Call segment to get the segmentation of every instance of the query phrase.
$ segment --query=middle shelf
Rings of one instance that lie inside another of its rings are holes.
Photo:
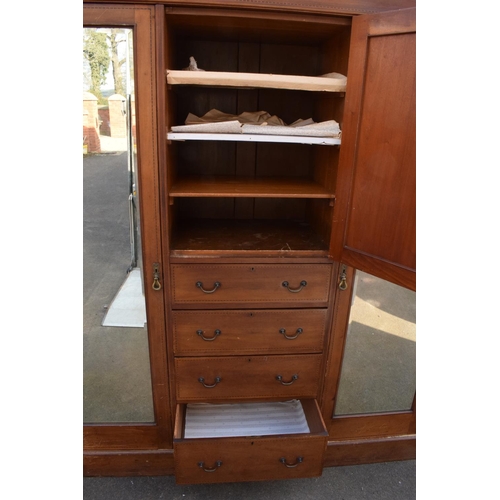
[[[170,189],[170,197],[258,197],[281,198],[317,198],[334,200],[336,196],[319,183],[301,178],[273,177],[257,178],[253,177],[233,176],[189,176],[178,179]]]

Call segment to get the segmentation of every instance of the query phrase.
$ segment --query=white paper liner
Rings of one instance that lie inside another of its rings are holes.
[[[186,408],[184,439],[248,436],[259,436],[285,434],[298,434],[310,432],[301,402],[296,400],[281,402],[246,403],[224,404],[206,404],[202,403],[188,404]]]

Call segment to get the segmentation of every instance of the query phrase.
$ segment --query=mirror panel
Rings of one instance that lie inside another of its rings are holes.
[[[360,271],[356,271],[354,284],[353,297],[345,346],[341,376],[336,401],[335,414],[340,415],[385,412],[407,410],[411,408],[415,392],[416,374],[416,294],[412,291]]]
[[[136,175],[135,111],[133,57],[133,31],[129,29],[103,28],[83,28],[83,335],[84,423],[154,422],[145,298],[143,286],[139,204]]]

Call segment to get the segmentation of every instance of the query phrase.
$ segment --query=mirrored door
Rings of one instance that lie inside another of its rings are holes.
[[[356,271],[341,373],[336,400],[335,415],[365,414],[411,410],[416,388],[416,293],[377,277],[360,271]]]

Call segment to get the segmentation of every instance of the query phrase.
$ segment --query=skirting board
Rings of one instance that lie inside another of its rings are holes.
[[[84,452],[83,459],[84,466],[83,471],[85,477],[99,477],[156,476],[174,475],[174,455],[173,450],[150,450],[142,451],[137,450],[133,451],[100,451]],[[415,435],[386,438],[361,440],[351,440],[339,442],[331,441],[328,444],[325,457],[324,467],[351,465],[357,465],[381,462],[410,460],[416,458],[416,439]]]

